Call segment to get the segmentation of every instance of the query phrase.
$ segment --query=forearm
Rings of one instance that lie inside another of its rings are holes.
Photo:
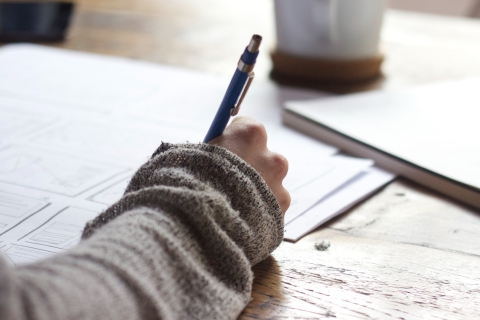
[[[80,318],[97,319],[119,318],[127,319],[188,318],[207,319],[236,317],[249,300],[252,277],[250,266],[266,257],[279,243],[282,237],[281,214],[275,200],[256,173],[242,161],[218,148],[199,146],[191,146],[169,151],[170,146],[163,146],[157,156],[139,170],[121,201],[102,214],[86,228],[81,244],[69,252],[35,264],[4,273],[11,288],[8,292],[10,315],[17,315],[19,319],[76,319]]]
[[[185,228],[179,228],[177,219],[149,208],[139,208],[128,212],[105,226],[103,230],[67,254],[17,270],[18,287],[22,297],[28,297],[23,303],[22,310],[30,312],[35,315],[34,319],[79,319],[81,314],[88,315],[90,319],[206,319],[233,318],[242,310],[250,295],[251,277],[248,261],[238,248],[218,242],[199,245],[197,236]],[[141,246],[134,245],[131,239],[135,239]],[[28,319],[24,315],[20,319]]]

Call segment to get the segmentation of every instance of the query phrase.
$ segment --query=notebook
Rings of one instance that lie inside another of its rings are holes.
[[[287,125],[322,141],[333,145],[353,155],[374,159],[376,164],[380,167],[403,176],[414,181],[474,207],[480,209],[480,77],[428,85],[396,91],[383,91],[355,94],[341,97],[318,99],[308,101],[286,102],[282,121]]]

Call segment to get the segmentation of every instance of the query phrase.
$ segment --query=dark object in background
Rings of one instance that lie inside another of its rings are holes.
[[[17,2],[13,3],[5,2],[0,2],[0,42],[52,42],[64,40],[66,32],[73,10],[74,4],[67,2]]]

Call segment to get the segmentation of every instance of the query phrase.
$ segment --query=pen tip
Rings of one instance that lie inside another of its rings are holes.
[[[259,47],[261,43],[263,37],[257,34],[254,34],[247,48],[248,51],[252,53],[259,51]]]

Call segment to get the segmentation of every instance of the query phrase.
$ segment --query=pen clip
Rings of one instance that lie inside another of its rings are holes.
[[[230,115],[233,116],[237,115],[240,109],[241,104],[248,90],[250,85],[253,80],[255,75],[253,71],[248,73],[248,79],[244,88],[238,101],[230,111]]]

